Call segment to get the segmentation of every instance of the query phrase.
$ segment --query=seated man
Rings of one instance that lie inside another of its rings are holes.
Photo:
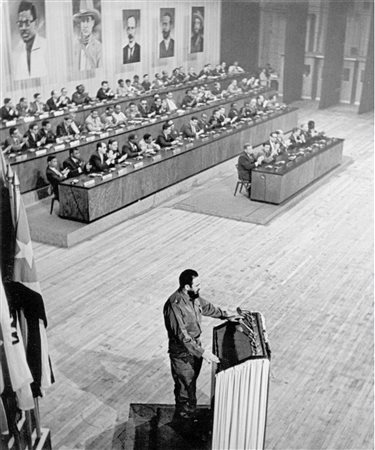
[[[173,93],[172,92],[168,92],[166,95],[166,98],[164,99],[164,103],[166,111],[170,113],[174,113],[178,108],[175,101],[173,97]]]
[[[35,114],[41,114],[46,111],[47,111],[47,107],[46,107],[45,103],[42,102],[42,98],[40,93],[35,93],[33,97],[34,97],[34,101],[30,103],[30,107],[29,110],[30,114],[34,115]]]
[[[173,120],[171,119],[170,119],[166,121],[166,123],[170,128],[170,135],[175,141],[178,138],[179,134],[177,130],[175,128],[175,124]]]
[[[130,96],[134,96],[139,94],[139,92],[133,85],[132,87],[131,81],[130,79],[126,79],[125,82],[125,87],[124,87],[126,94],[124,95]]]
[[[19,114],[15,107],[14,106],[10,98],[5,98],[4,100],[4,104],[1,108],[0,110],[0,114],[1,120],[7,121],[11,121],[17,118]]]
[[[108,147],[107,154],[108,158],[112,159],[112,166],[115,166],[115,164],[119,164],[123,162],[128,156],[126,153],[122,155],[120,154],[118,141],[116,140],[110,139],[108,142]]]
[[[91,163],[85,163],[80,157],[80,151],[78,147],[69,149],[69,156],[63,163],[63,168],[69,170],[68,178],[76,177],[84,173],[89,173],[91,169]]]
[[[259,95],[256,99],[256,103],[257,111],[260,112],[265,112],[266,110],[265,99],[263,95]]]
[[[201,130],[203,134],[204,133],[209,130],[209,128],[208,117],[206,113],[202,113],[201,116],[200,120],[198,122],[198,128],[200,132]]]
[[[116,90],[116,92],[118,96],[124,96],[128,95],[128,90],[125,85],[125,83],[123,79],[119,79],[118,82],[118,86]]]
[[[27,150],[27,138],[25,135],[24,138],[16,127],[11,127],[9,130],[9,137],[5,140],[4,147],[4,153],[20,152],[24,150]]]
[[[57,137],[64,137],[69,136],[78,138],[77,137],[79,136],[80,132],[79,126],[74,122],[74,116],[75,115],[71,114],[69,115],[64,117],[63,122],[58,125],[56,131]]]
[[[51,124],[49,120],[43,120],[41,126],[42,124],[42,126],[39,132],[38,131],[37,140],[41,140],[41,145],[52,144],[56,142],[56,137],[52,130],[52,128]]]
[[[242,93],[242,91],[240,87],[238,87],[237,80],[232,80],[232,81],[227,88],[227,92],[232,95],[238,95]]]
[[[47,100],[46,105],[48,110],[50,111],[54,111],[58,110],[61,106],[59,99],[59,95],[57,91],[58,90],[52,90],[51,93],[51,97]]]
[[[137,142],[137,137],[135,134],[129,134],[128,139],[127,143],[122,147],[122,155],[126,154],[130,158],[136,158],[141,159],[143,151],[142,151]]]
[[[254,75],[251,75],[249,79],[247,81],[247,85],[248,85],[250,89],[254,89],[259,87],[260,86],[260,82],[258,78]]]
[[[138,118],[141,118],[141,115],[136,104],[133,102],[131,102],[125,112],[126,113],[126,117],[130,120]]]
[[[262,155],[257,158],[254,153],[252,145],[248,143],[246,143],[243,148],[243,152],[239,156],[237,165],[238,175],[239,179],[246,181],[251,182],[251,170],[259,166],[263,162],[264,158]]]
[[[184,138],[191,138],[195,139],[195,138],[199,137],[199,135],[203,133],[203,132],[204,131],[199,129],[198,122],[199,122],[197,117],[194,116],[190,119],[189,123],[183,125],[181,129],[182,134]]]
[[[139,94],[145,91],[141,83],[140,82],[139,77],[138,75],[134,75],[133,78],[132,86],[134,87],[138,94]]]
[[[308,127],[307,123],[304,123],[300,125],[301,134],[300,136],[303,143],[305,143],[307,141],[308,137]]]
[[[222,122],[220,119],[220,111],[219,109],[215,109],[212,114],[211,118],[209,120],[208,124],[208,128],[209,130],[213,130],[218,129],[222,127]]]
[[[234,123],[240,120],[240,116],[239,112],[237,108],[237,104],[232,102],[230,110],[228,114],[228,118],[229,118],[231,123]]]
[[[107,151],[107,147],[106,143],[101,141],[97,143],[96,153],[91,155],[89,162],[92,168],[92,172],[103,172],[108,170],[112,163],[112,158],[109,158],[106,153]]]
[[[143,153],[147,155],[154,155],[157,153],[156,152],[160,150],[160,146],[153,140],[151,134],[146,133],[143,137],[139,143],[139,146]]]
[[[219,120],[221,123],[223,127],[231,122],[231,119],[227,117],[226,118],[225,110],[225,106],[224,108],[223,106],[219,108]]]
[[[84,105],[90,103],[92,100],[87,92],[85,92],[85,88],[83,84],[81,84],[76,87],[76,91],[73,93],[72,98],[72,102],[76,105]]]
[[[197,99],[193,96],[192,91],[192,89],[187,89],[185,92],[186,94],[181,103],[182,108],[194,107],[197,103]]]
[[[59,195],[58,186],[60,182],[65,180],[69,174],[69,170],[70,169],[66,168],[60,171],[58,162],[56,156],[50,154],[47,158],[47,162],[46,177],[52,188],[53,193],[56,199],[59,200]]]
[[[93,109],[90,114],[85,120],[85,125],[88,132],[97,133],[103,131],[105,127],[100,118],[97,110]]]
[[[171,132],[171,128],[168,124],[164,124],[162,128],[162,132],[161,133],[158,137],[156,141],[157,144],[163,149],[172,147],[176,142],[174,138],[172,137]]]
[[[257,113],[256,108],[256,106],[251,107],[251,103],[249,101],[245,101],[244,106],[240,109],[240,113],[239,113],[241,118],[250,118],[255,117],[256,113]],[[255,101],[257,100],[253,99],[251,99]]]
[[[220,70],[221,75],[226,75],[228,71],[227,64],[226,62],[222,62],[221,65],[221,72]]]
[[[239,84],[240,85],[238,85],[242,92],[246,92],[250,90],[251,89],[249,84],[248,83],[248,79],[246,78],[242,78]]]
[[[108,106],[105,111],[101,116],[100,118],[104,126],[104,129],[113,128],[115,125],[115,123],[113,115],[113,108],[112,106]]]
[[[41,146],[43,143],[42,139],[38,139],[38,125],[35,123],[33,123],[29,125],[29,130],[25,133],[24,137],[26,137],[26,145],[28,149],[35,149]]]
[[[199,79],[203,79],[207,78],[211,75],[210,64],[205,64],[203,68],[199,74]]]
[[[199,77],[197,73],[195,71],[193,67],[190,67],[190,68],[187,74],[187,81],[196,81]]]
[[[67,96],[68,93],[66,88],[62,88],[60,92],[60,95],[58,100],[61,108],[65,108],[66,107],[71,103],[71,99]]]
[[[28,115],[29,113],[29,106],[26,98],[25,97],[21,97],[18,104],[17,103],[16,107],[18,114],[19,117],[24,117]]]
[[[156,115],[161,115],[166,113],[166,108],[163,103],[160,96],[158,95],[157,94],[154,98],[154,102],[151,106],[150,112],[155,114]]]
[[[228,70],[228,74],[244,73],[244,69],[241,67],[239,65],[237,61],[236,61],[230,66],[229,66]]]
[[[221,86],[219,82],[215,82],[211,91],[212,94],[216,97],[221,97],[222,91]]]
[[[296,127],[292,129],[292,132],[289,139],[291,146],[296,147],[294,146],[298,146],[304,143],[304,141],[301,136],[302,135],[301,130],[300,128]]]
[[[155,112],[151,112],[151,110],[146,99],[143,98],[140,103],[138,107],[138,110],[141,116],[141,117],[146,118],[153,117],[155,114]]]
[[[150,83],[148,74],[144,74],[142,83],[141,84],[144,90],[145,91],[149,91],[151,88],[151,83]]]
[[[306,132],[307,139],[311,139],[317,136],[320,133],[316,130],[315,126],[315,122],[313,120],[309,120],[307,124],[307,134]]]
[[[114,95],[115,95],[109,86],[108,81],[102,81],[101,84],[101,86],[98,91],[96,96],[99,101],[108,100],[109,100],[113,99]]]
[[[163,69],[161,79],[164,84],[164,85],[169,84],[170,84],[171,78],[169,76],[167,71]]]
[[[127,121],[126,122],[126,117],[124,113],[122,112],[120,104],[116,104],[113,111],[112,115],[114,123],[114,127],[115,126],[125,125]]]
[[[163,79],[162,81],[161,76],[158,72],[157,74],[156,72],[155,77],[152,83],[152,89],[160,89],[164,84]]]
[[[277,142],[279,143],[280,147],[279,152],[280,154],[285,152],[290,144],[290,141],[286,139],[283,131],[281,130],[276,130],[277,136]]]
[[[271,146],[269,142],[268,143],[267,141],[262,144],[262,151],[264,158],[263,162],[266,163],[270,163],[274,161],[275,159],[275,155],[272,154]]]
[[[281,153],[281,149],[280,144],[278,137],[278,133],[275,131],[274,131],[270,133],[269,142],[271,149],[272,156],[277,156]]]

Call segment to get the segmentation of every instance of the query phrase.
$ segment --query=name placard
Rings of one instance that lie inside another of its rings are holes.
[[[47,153],[47,149],[44,148],[44,149],[37,150],[35,153],[35,155],[39,156],[42,155],[46,154]]]
[[[162,114],[160,118],[163,120],[164,120],[168,119],[168,115],[166,114],[163,115]]]
[[[117,128],[116,130],[115,128],[115,134],[119,134],[125,131],[121,128]]]
[[[117,173],[119,177],[120,176],[125,175],[127,172],[128,174],[128,169],[125,167],[118,169]]]
[[[39,116],[40,119],[44,119],[49,117],[49,113],[47,112],[48,113],[44,113]]]
[[[131,125],[127,127],[128,130],[132,130],[136,128],[136,126],[135,125]]]
[[[59,111],[54,111],[53,114],[55,117],[60,116],[64,114],[64,111],[62,110],[57,110]]]
[[[186,145],[186,149],[192,149],[190,148],[194,147],[194,143],[189,143],[187,144]]]
[[[12,121],[7,121],[5,122],[5,126],[9,127],[12,126],[16,125],[17,121],[15,120],[10,120]]]
[[[143,161],[141,161],[139,162],[133,163],[133,165],[134,169],[138,169],[142,167],[143,167],[144,164]]]
[[[211,136],[213,136],[213,138],[218,138],[220,135],[221,134],[215,133]]]
[[[83,185],[85,187],[91,187],[95,185],[95,180],[93,179],[94,180],[89,180],[84,182]]]
[[[86,139],[86,142],[90,142],[95,140],[95,136],[88,136],[84,139]]]
[[[152,157],[152,161],[157,162],[155,161],[160,161],[162,159],[160,154],[158,155],[156,155]]]
[[[54,150],[55,152],[58,151],[65,149],[65,144],[60,144],[56,146],[54,146]]]
[[[201,140],[203,141],[201,142],[205,142],[209,140],[209,137],[203,137]]]
[[[27,155],[25,154],[23,155],[16,156],[15,160],[18,161],[23,161],[27,159]]]
[[[78,140],[73,140],[75,141],[71,141],[69,145],[70,145],[71,149],[73,147],[77,147],[80,143],[80,141]]]
[[[226,129],[227,134],[228,133],[232,133],[232,129]]]
[[[112,173],[107,173],[109,174],[102,175],[102,178],[101,176],[102,181],[106,181],[112,179]]]
[[[78,110],[78,107],[76,106],[71,106],[73,107],[69,107],[69,111],[72,112],[74,112]]]
[[[30,116],[28,117],[24,117],[23,119],[25,123],[27,123],[31,122],[35,120],[35,117],[34,116]]]
[[[172,152],[173,155],[175,155],[181,152],[181,148],[177,147],[179,148],[174,148]]]
[[[109,134],[108,132],[104,132],[99,135],[99,136],[101,139],[106,138],[110,135]]]

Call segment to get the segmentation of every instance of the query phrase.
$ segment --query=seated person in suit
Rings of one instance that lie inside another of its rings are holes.
[[[166,123],[166,124],[163,125],[161,134],[157,138],[156,142],[162,149],[171,147],[176,144],[176,141],[171,134],[172,128],[171,130],[171,126]]]
[[[163,81],[164,85],[170,84],[171,80],[171,78],[166,70],[164,70],[162,71],[161,80]]]
[[[201,116],[200,120],[198,122],[198,127],[199,131],[202,131],[202,134],[209,130],[209,126],[208,117],[206,113],[202,113]]]
[[[241,67],[239,65],[237,61],[236,61],[230,66],[229,66],[228,70],[228,74],[244,73],[244,69]]]
[[[292,132],[289,138],[291,146],[294,147],[299,146],[304,143],[304,140],[302,138],[302,133],[300,128],[296,127],[292,129]]]
[[[143,137],[139,143],[139,146],[142,151],[145,155],[154,155],[160,150],[160,146],[154,141],[150,133],[146,133]]]
[[[203,130],[199,129],[198,122],[199,122],[197,117],[193,116],[190,120],[189,123],[183,125],[181,129],[181,132],[184,138],[191,138],[195,139],[195,138],[199,137],[199,135],[203,133]]]
[[[300,125],[301,134],[300,135],[302,142],[305,143],[308,139],[308,127],[307,123],[304,123]]]
[[[30,107],[29,110],[30,114],[35,115],[41,114],[46,111],[47,111],[47,107],[46,107],[45,103],[42,102],[42,98],[40,93],[35,93],[33,97],[34,97],[34,101],[30,103]]]
[[[112,114],[114,125],[115,126],[125,125],[127,121],[126,118],[125,114],[122,112],[120,104],[116,104],[114,108],[114,110]]]
[[[118,85],[116,90],[116,94],[119,96],[124,96],[128,95],[128,91],[125,86],[125,83],[123,79],[119,79],[118,81]]]
[[[73,137],[78,138],[80,131],[79,127],[74,121],[74,116],[75,115],[71,114],[69,115],[64,117],[63,122],[58,125],[56,131],[57,137],[62,137],[69,136]]]
[[[228,71],[227,64],[227,63],[223,61],[221,64],[221,75],[226,75]]]
[[[254,89],[259,87],[260,83],[259,79],[256,76],[252,74],[248,80],[247,83],[250,89]]]
[[[225,107],[224,108],[223,106],[219,108],[219,113],[220,111],[219,118],[220,123],[221,121],[222,126],[224,126],[230,123],[231,121],[231,119],[227,117],[226,118]]]
[[[238,108],[236,103],[232,103],[231,106],[230,110],[228,114],[228,118],[229,118],[231,123],[234,123],[240,120],[240,116]]]
[[[248,79],[247,78],[243,78],[238,85],[242,92],[246,92],[250,90],[251,89],[248,83]]]
[[[92,100],[87,92],[85,92],[85,88],[83,84],[81,84],[76,87],[76,91],[73,93],[72,98],[72,102],[76,105],[84,105],[90,103]]]
[[[273,156],[278,156],[282,152],[280,144],[278,137],[278,133],[275,131],[274,131],[270,133],[269,142],[271,148],[271,152]]]
[[[0,110],[0,114],[1,120],[7,121],[11,121],[17,118],[19,114],[15,107],[14,106],[10,98],[5,98],[4,100],[4,104],[1,108]]]
[[[148,74],[144,74],[142,83],[141,84],[144,90],[145,91],[149,91],[151,88],[151,84],[149,80],[149,76]]]
[[[212,73],[212,75],[216,77],[221,76],[221,65],[219,64],[215,64],[217,65],[213,68]]]
[[[315,123],[313,120],[309,120],[307,124],[307,134],[306,132],[307,140],[310,139],[311,139],[315,137],[319,134],[315,127]]]
[[[187,80],[185,81],[194,81],[198,79],[199,77],[197,73],[195,71],[193,67],[190,67],[187,74]]]
[[[176,67],[172,72],[172,76],[171,83],[176,85],[181,83],[183,82],[185,78],[185,74],[181,71],[180,67]]]
[[[155,76],[155,77],[152,83],[152,89],[161,89],[159,88],[163,87],[164,83],[161,77],[160,73],[156,73]]]
[[[108,81],[102,81],[101,84],[101,86],[98,91],[96,96],[99,101],[108,100],[109,100],[113,99],[114,95],[115,95],[109,86]]]
[[[265,99],[263,95],[259,95],[256,99],[256,104],[258,113],[259,112],[265,112],[266,110]]]
[[[175,129],[175,125],[172,119],[170,119],[166,121],[166,123],[170,128],[170,135],[175,141],[179,136],[179,132]]]
[[[278,105],[279,107],[279,103],[278,99],[277,94],[275,94],[269,98],[265,100],[264,105],[267,111],[268,110],[274,110]]]
[[[134,96],[139,94],[138,90],[133,86],[130,79],[126,79],[125,81],[124,92],[125,90],[125,95],[130,96]]]
[[[267,141],[262,144],[262,151],[264,158],[263,162],[266,163],[270,163],[274,161],[275,160],[275,156],[272,152],[270,143]]]
[[[52,155],[47,156],[47,162],[46,177],[52,188],[53,193],[56,199],[59,200],[58,186],[60,182],[65,180],[69,174],[69,170],[70,169],[66,168],[61,171],[57,160],[56,156]]]
[[[16,127],[11,127],[9,130],[9,137],[5,140],[4,147],[4,153],[20,152],[24,150],[27,150],[27,138],[25,135],[24,138]]]
[[[140,148],[137,142],[137,137],[135,134],[131,134],[128,136],[128,140],[127,142],[122,148],[122,155],[127,154],[128,158],[133,158],[142,159],[143,150]]]
[[[138,107],[138,110],[141,116],[141,117],[146,118],[153,117],[155,114],[155,112],[151,112],[151,108],[150,108],[146,99],[142,99]]]
[[[78,147],[69,149],[69,156],[63,163],[63,168],[69,170],[68,178],[76,177],[84,173],[89,173],[91,169],[91,163],[85,163],[80,157],[80,151]]]
[[[41,125],[42,125],[40,130],[39,131],[36,139],[41,141],[42,145],[51,144],[55,143],[56,141],[56,137],[52,130],[52,128],[51,124],[49,120],[43,120]]]
[[[26,145],[28,149],[35,149],[43,145],[43,140],[38,138],[38,132],[39,126],[35,123],[33,123],[29,125],[29,130],[25,133],[24,137],[26,137]]]
[[[221,97],[222,95],[222,91],[221,86],[219,82],[215,82],[211,91],[212,94],[216,97]]]
[[[65,108],[71,103],[71,99],[68,97],[68,93],[66,88],[62,88],[60,92],[60,95],[58,100],[61,108]]]
[[[237,81],[238,80],[232,80],[228,87],[227,88],[227,92],[232,95],[237,95],[242,93],[242,89],[238,86]]]
[[[21,97],[18,104],[17,103],[16,107],[19,117],[24,117],[28,115],[29,113],[29,106],[26,98],[25,97]]]
[[[252,108],[250,106],[250,102],[245,100],[244,105],[240,110],[240,117],[243,118],[251,118],[255,116],[256,114],[256,107]],[[256,101],[255,99],[252,100]]]
[[[248,143],[246,143],[243,148],[243,152],[239,156],[237,165],[238,175],[239,179],[246,181],[251,182],[251,170],[260,165],[264,161],[264,156],[262,155],[258,157],[254,153],[252,145]]]
[[[166,113],[166,108],[162,101],[161,97],[159,95],[155,95],[154,98],[154,102],[151,106],[151,110],[150,111],[156,115],[161,115]]]
[[[170,113],[174,113],[178,108],[176,103],[173,97],[173,93],[172,92],[168,92],[166,95],[166,97],[163,102],[165,106],[166,111]]]
[[[277,140],[280,146],[279,149],[279,153],[285,153],[287,149],[290,144],[290,141],[286,139],[283,131],[281,130],[276,130],[277,136]]]
[[[105,127],[100,118],[97,110],[92,110],[90,114],[85,120],[85,125],[88,132],[98,133],[104,130]]]
[[[133,78],[132,86],[136,89],[137,93],[139,94],[145,91],[141,83],[140,82],[139,77],[138,75],[134,75]]]
[[[208,125],[208,129],[210,130],[214,130],[222,127],[222,122],[220,119],[220,111],[219,109],[215,109],[212,114],[211,118],[209,120]]]
[[[211,74],[210,66],[212,66],[209,64],[205,64],[203,68],[198,75],[199,79],[204,79],[208,78]]]
[[[136,104],[133,102],[131,102],[125,112],[127,118],[130,120],[137,118],[141,118],[141,115]]]
[[[185,96],[183,99],[181,104],[182,108],[194,107],[197,103],[197,100],[192,93],[192,89],[187,89],[185,92],[186,95]]]
[[[113,113],[114,111],[112,106],[108,106],[105,111],[100,117],[105,129],[112,128],[115,126],[115,121],[113,115]]]
[[[59,95],[57,91],[58,90],[52,90],[51,93],[51,97],[47,100],[46,105],[48,110],[50,111],[54,111],[58,110],[61,106],[59,99]]]
[[[126,160],[128,156],[125,152],[122,156],[119,150],[119,145],[117,140],[111,139],[108,142],[107,156],[111,159],[112,159],[112,166],[115,166],[115,164],[119,164]]]
[[[113,162],[113,158],[107,157],[107,144],[102,141],[97,143],[96,153],[91,155],[89,162],[92,168],[91,171],[94,172],[103,172],[107,171]]]

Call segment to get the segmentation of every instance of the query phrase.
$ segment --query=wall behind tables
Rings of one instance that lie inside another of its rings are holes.
[[[47,43],[46,60],[46,76],[24,79],[17,79],[16,69],[17,47],[21,41],[17,24],[18,16],[17,11],[20,0],[1,1],[1,75],[0,98],[11,97],[15,104],[23,95],[31,102],[34,92],[41,92],[43,99],[48,99],[51,90],[66,87],[70,96],[77,85],[82,82],[91,95],[96,94],[102,80],[108,80],[112,88],[116,87],[118,78],[132,78],[136,73],[141,77],[147,72],[152,80],[155,73],[164,70],[171,71],[175,66],[193,67],[198,71],[207,61],[215,64],[220,62],[220,36],[221,4],[220,0],[188,0],[184,1],[162,0],[84,0],[57,0],[33,0],[39,13],[38,26],[40,36],[45,38]],[[95,6],[101,11],[101,24],[95,29],[97,37],[101,38],[103,59],[101,67],[87,70],[78,70],[73,61],[73,50],[76,39],[73,29],[73,1],[77,10],[81,6]],[[139,10],[140,16],[139,27],[136,33],[136,41],[141,45],[141,60],[137,63],[123,64],[123,48],[127,43],[127,35],[123,23],[123,10]],[[159,43],[162,39],[160,20],[160,8],[174,8],[175,20],[171,35],[175,42],[174,57],[159,58]],[[204,42],[203,51],[198,53],[190,53],[192,8],[204,7]]]

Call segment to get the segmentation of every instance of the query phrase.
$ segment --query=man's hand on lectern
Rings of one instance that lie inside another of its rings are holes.
[[[220,361],[218,357],[208,350],[206,349],[202,355],[203,359],[207,361],[209,364],[214,363],[220,363]]]

